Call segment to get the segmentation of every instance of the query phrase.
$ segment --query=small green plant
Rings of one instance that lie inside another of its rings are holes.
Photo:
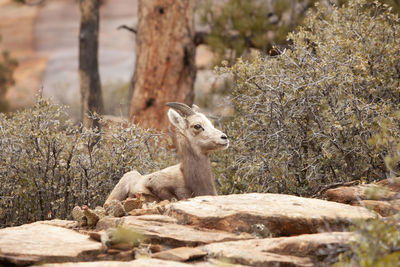
[[[56,105],[44,99],[39,99],[36,105],[29,109],[8,115],[0,114],[0,208],[0,227],[22,224],[27,222],[44,219],[51,215],[57,218],[69,218],[72,208],[77,205],[102,206],[107,196],[123,174],[133,169],[137,170],[142,173],[150,172],[172,164],[176,160],[166,148],[168,140],[150,130],[144,130],[134,125],[127,127],[120,125],[106,126],[103,121],[101,131],[83,128],[73,124],[69,121],[64,107]]]
[[[145,236],[139,231],[124,227],[118,226],[120,227],[114,228],[110,228],[107,232],[108,237],[110,245],[123,244],[124,244],[129,248],[136,247],[145,240]]]
[[[352,266],[359,267],[396,267],[400,261],[400,217],[398,213],[397,215],[383,220],[379,218],[367,221],[360,221],[351,229],[356,233],[356,237],[354,241],[350,243],[350,250],[342,254],[339,258],[339,262],[334,265],[336,267]]]

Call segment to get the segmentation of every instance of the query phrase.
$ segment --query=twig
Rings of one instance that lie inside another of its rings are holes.
[[[131,27],[125,25],[121,25],[117,27],[117,30],[124,29],[129,31],[135,34],[137,34],[137,30]]]
[[[400,247],[394,247],[390,249],[390,251],[391,253],[395,252],[399,252],[400,251]]]

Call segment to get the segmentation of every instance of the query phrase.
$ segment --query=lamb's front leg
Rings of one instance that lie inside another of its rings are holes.
[[[174,198],[177,199],[177,197],[174,193],[173,185],[170,184],[166,182],[165,176],[160,175],[159,171],[158,173],[154,173],[144,176],[144,184],[145,186],[151,193],[153,195],[160,200],[170,200]]]
[[[190,198],[192,195],[189,189],[185,186],[182,175],[178,172],[174,172],[175,167],[173,166],[172,168],[168,168],[158,172],[143,176],[143,182],[146,188],[150,191],[152,195],[156,196],[160,200],[170,200],[174,199],[178,200]]]
[[[139,182],[140,182],[141,177],[142,177],[140,173],[136,171],[132,171],[123,175],[123,176],[114,188],[110,194],[105,202],[104,206],[105,206],[109,205],[112,200],[117,200],[121,201],[126,199],[129,195],[135,194],[137,192],[131,192],[132,188],[134,188],[135,184]]]

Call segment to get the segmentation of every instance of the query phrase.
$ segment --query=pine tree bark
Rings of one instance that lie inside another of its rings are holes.
[[[194,0],[139,0],[138,7],[139,18],[136,39],[136,65],[129,97],[130,101],[129,112],[130,121],[137,123],[143,127],[150,127],[165,131],[168,126],[165,103],[173,101],[183,102],[191,106],[194,96],[193,88],[196,72],[195,62],[194,27]]]
[[[99,22],[99,10],[100,0],[79,0],[81,19],[79,39],[79,72],[81,96],[81,118],[84,126],[89,128],[92,127],[99,127],[99,123],[97,119],[93,119],[88,117],[95,113],[100,114],[104,114],[104,109],[102,97],[100,78],[98,66],[98,44]]]

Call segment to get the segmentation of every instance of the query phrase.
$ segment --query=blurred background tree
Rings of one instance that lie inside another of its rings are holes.
[[[236,0],[230,0],[226,2],[218,2],[210,0],[205,0],[198,3],[198,10],[201,23],[208,28],[208,33],[205,37],[205,41],[218,56],[215,63],[218,63],[225,58],[230,64],[234,63],[237,58],[249,54],[251,49],[256,49],[265,53],[275,54],[279,51],[273,49],[273,45],[287,45],[286,37],[288,32],[294,30],[296,26],[300,24],[307,10],[315,4],[316,0],[291,0],[269,1],[250,0],[246,1]]]
[[[138,0],[138,24],[136,38],[136,64],[129,96],[129,120],[145,127],[150,127],[165,130],[169,124],[165,114],[167,110],[165,103],[173,101],[181,102],[192,105],[194,96],[193,88],[196,75],[194,35],[194,0]]]
[[[220,1],[205,0],[197,2],[197,11],[200,22],[206,29],[201,38],[217,55],[215,60],[215,64],[219,64],[222,60],[227,60],[229,64],[233,64],[237,58],[244,56],[246,58],[253,49],[269,55],[275,55],[279,52],[273,46],[286,47],[289,43],[287,39],[287,34],[296,29],[297,26],[302,24],[304,17],[309,9],[314,7],[316,3],[327,6],[341,6],[349,2],[348,0],[266,0],[250,0],[246,1],[236,0]],[[388,4],[394,13],[400,13],[400,0],[381,0],[380,2]]]
[[[8,111],[9,107],[5,97],[8,87],[14,84],[13,73],[18,64],[16,60],[11,57],[7,51],[2,51],[0,55],[0,112],[4,112]],[[1,37],[0,40],[1,42]]]
[[[99,28],[99,10],[100,4],[99,0],[79,0],[81,17],[79,39],[79,72],[81,96],[81,120],[84,126],[88,128],[100,126],[99,121],[94,118],[93,114],[104,114],[104,108],[98,62],[98,50]]]

